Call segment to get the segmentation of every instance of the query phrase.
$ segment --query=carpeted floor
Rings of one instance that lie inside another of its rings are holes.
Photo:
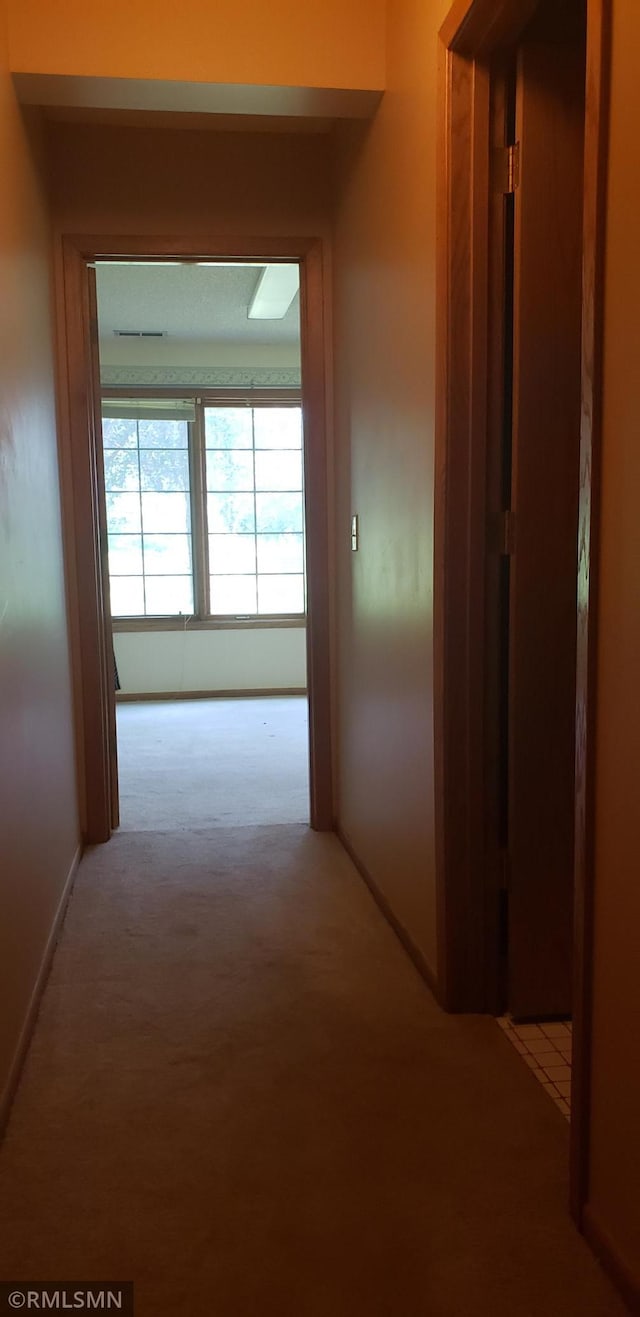
[[[308,774],[308,711],[306,697],[191,700],[126,703],[117,708],[121,829],[131,831],[307,822],[309,817]]]
[[[1,1275],[12,1279],[135,1280],[138,1317],[619,1317],[623,1308],[566,1213],[568,1125],[492,1020],[441,1014],[334,838],[293,825],[174,833],[122,833],[84,859],[0,1159]]]

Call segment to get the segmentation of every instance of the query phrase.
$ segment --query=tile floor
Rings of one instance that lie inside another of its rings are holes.
[[[497,1022],[522,1058],[565,1116],[570,1120],[570,1094],[572,1039],[572,1023],[537,1023],[517,1024],[506,1016],[498,1018]]]

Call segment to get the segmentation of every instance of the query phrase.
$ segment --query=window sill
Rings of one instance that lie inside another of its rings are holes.
[[[306,615],[293,615],[289,617],[279,615],[274,617],[226,618],[214,618],[200,619],[191,617],[171,616],[162,617],[114,618],[112,622],[113,632],[118,633],[155,631],[160,632],[183,631],[224,630],[297,629],[306,627]]]

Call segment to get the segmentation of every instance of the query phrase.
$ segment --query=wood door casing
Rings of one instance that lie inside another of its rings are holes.
[[[515,133],[520,144],[520,172],[515,204],[514,281],[514,396],[512,498],[514,549],[511,561],[509,667],[509,934],[508,1007],[517,1018],[571,1014],[572,985],[577,577],[577,533],[580,429],[584,108],[584,8],[578,0],[546,3],[539,9],[518,50]]]
[[[504,920],[504,855],[508,840],[507,799],[507,755],[508,707],[506,673],[508,653],[508,561],[504,555],[504,511],[510,500],[510,481],[505,461],[505,450],[511,448],[512,410],[511,406],[513,258],[513,197],[504,193],[505,152],[512,139],[515,95],[515,57],[512,50],[498,53],[491,62],[489,138],[493,168],[489,197],[488,254],[487,424],[486,487],[484,710],[485,763],[484,772],[486,919],[487,924],[485,981],[487,1008],[497,1014],[505,1010],[507,955]]]
[[[111,829],[117,829],[120,821],[115,685],[115,657],[110,599],[110,586],[103,446],[97,293],[95,268],[89,264],[87,271],[89,306],[89,339],[88,348],[89,370],[89,396],[94,434],[96,508],[98,521],[99,561],[103,607],[103,629],[104,651],[103,664],[105,737],[109,755],[109,804]]]

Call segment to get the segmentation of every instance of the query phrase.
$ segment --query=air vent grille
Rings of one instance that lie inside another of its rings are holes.
[[[150,338],[157,339],[167,336],[167,331],[154,331],[132,330],[113,330],[114,336],[129,338]]]

